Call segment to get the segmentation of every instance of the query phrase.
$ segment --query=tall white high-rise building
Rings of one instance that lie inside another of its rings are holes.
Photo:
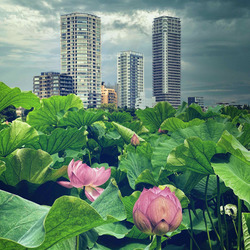
[[[153,96],[155,96],[157,102],[164,101],[168,101],[173,107],[177,108],[181,103],[181,23],[179,18],[172,17],[166,16],[162,16],[157,18],[154,18],[153,25],[152,45],[153,51]]]
[[[72,13],[72,14],[61,15],[61,72],[73,76],[74,88],[74,93],[80,97],[85,107],[98,107],[101,103],[101,22],[100,18],[94,15],[83,13]]]
[[[120,104],[121,107],[135,108],[136,99],[139,95],[139,93],[144,91],[144,67],[143,56],[141,53],[130,51],[125,51],[118,54],[117,67],[117,85],[119,86],[118,101],[118,105]]]

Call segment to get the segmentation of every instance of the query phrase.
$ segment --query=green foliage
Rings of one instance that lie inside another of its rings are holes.
[[[63,118],[59,120],[58,125],[60,127],[65,127],[69,126],[79,128],[87,126],[85,127],[87,127],[97,121],[103,120],[103,115],[105,114],[101,111],[90,111],[82,109],[80,109],[76,111],[68,111],[63,117]]]
[[[80,98],[72,94],[71,94],[67,96],[54,96],[47,99],[45,99],[41,100],[41,107],[38,109],[36,109],[29,113],[27,117],[27,123],[38,130],[42,131],[46,131],[49,129],[55,128],[57,126],[58,122],[62,117],[65,113],[67,111],[72,108],[76,108],[80,109],[84,107]]]
[[[235,249],[237,240],[235,230],[239,232],[241,222],[240,217],[234,221],[227,215],[220,215],[219,208],[229,204],[237,204],[238,199],[244,200],[242,221],[245,245],[249,245],[249,218],[250,160],[249,147],[250,139],[249,114],[247,109],[217,106],[204,112],[196,103],[189,106],[185,103],[176,110],[167,102],[158,103],[155,107],[136,111],[132,109],[113,109],[109,107],[84,110],[81,99],[73,94],[66,96],[56,96],[40,101],[32,94],[0,85],[6,91],[4,99],[0,93],[0,109],[11,105],[34,109],[27,115],[27,122],[15,121],[0,124],[0,190],[0,212],[1,216],[0,231],[0,249],[53,249],[57,250],[80,249],[156,249],[156,238],[143,234],[133,223],[133,207],[143,189],[155,186],[169,187],[180,200],[183,210],[183,221],[179,228],[161,238],[163,249],[182,246],[186,249],[197,243],[201,249],[217,248],[221,245],[228,249]],[[67,166],[72,159],[81,161],[94,168],[111,168],[111,181],[101,186],[105,191],[92,203],[86,199],[83,188],[66,189],[56,182],[67,178]],[[138,146],[131,145],[131,138],[135,133],[140,142]],[[165,133],[158,133],[159,127]],[[211,241],[207,241],[208,231]]]
[[[123,126],[115,122],[112,122],[112,123],[117,130],[118,132],[126,143],[130,143],[131,139],[134,134],[136,134],[135,132],[130,129]],[[142,141],[143,143],[144,139],[137,135],[136,135],[141,143]]]
[[[39,140],[25,146],[36,149],[42,149],[42,150],[47,152],[51,155],[67,149],[70,148],[77,148],[79,149],[83,147],[86,143],[86,135],[84,135],[84,130],[79,130],[76,128],[70,128],[66,129],[58,128],[52,131],[51,135],[41,134],[39,136]]]
[[[10,88],[2,82],[0,82],[0,111],[4,110],[6,108],[11,105],[15,106],[16,108],[20,106],[22,106],[24,108],[29,109],[33,107],[37,108],[40,107],[40,101],[38,97],[30,91],[28,92],[20,92],[22,91],[18,88]]]
[[[16,149],[20,148],[24,145],[34,141],[38,139],[38,134],[36,130],[28,125],[27,123],[22,122],[15,120],[11,125],[11,126],[1,130],[0,133],[0,142],[1,140],[0,149],[0,156],[6,156],[12,152]]]
[[[160,102],[153,108],[147,108],[143,110],[137,110],[136,112],[136,116],[142,121],[144,126],[151,132],[157,132],[160,127],[163,121],[170,117],[172,117],[175,115],[176,111],[168,102]]]
[[[104,224],[122,220],[126,218],[124,207],[119,197],[119,193],[116,187],[111,183],[109,187],[106,190],[106,194],[102,194],[91,206],[86,202],[78,198],[71,196],[64,196],[57,199],[51,208],[38,205],[6,192],[1,191],[0,200],[1,208],[4,208],[1,219],[1,225],[2,229],[0,235],[0,248],[5,249],[24,249],[28,247],[37,247],[37,249],[47,249],[52,246],[63,240],[69,239],[93,228]],[[23,219],[27,219],[27,223],[23,223]],[[110,196],[106,196],[108,192]]]
[[[122,124],[125,122],[129,122],[133,119],[130,113],[124,112],[113,112],[111,113],[107,113],[107,115],[110,121],[112,121]]]
[[[245,249],[249,249],[250,247],[250,213],[242,213],[242,223],[243,229],[244,241],[244,245]]]
[[[52,163],[52,159],[50,155],[42,150],[38,150],[23,148],[24,149],[19,149],[14,152],[7,157],[2,159],[6,164],[6,171],[4,171],[0,177],[0,180],[4,182],[5,184],[13,186],[17,185],[20,181],[25,180],[31,183],[37,184],[41,184],[47,181],[54,180],[54,181],[65,174],[67,170],[67,165],[59,169],[54,169],[50,168],[50,164]]]

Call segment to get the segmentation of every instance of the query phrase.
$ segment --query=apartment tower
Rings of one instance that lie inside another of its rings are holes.
[[[121,107],[134,108],[136,103],[136,99],[139,95],[139,93],[144,91],[144,67],[143,56],[141,53],[129,51],[125,51],[118,54],[117,67],[117,84],[119,87],[118,99],[118,103]]]
[[[164,101],[168,101],[176,109],[181,103],[181,23],[179,18],[172,17],[166,16],[162,16],[154,19],[153,24],[152,44],[153,60],[153,96],[155,96],[157,102]]]
[[[72,14],[61,15],[61,72],[73,76],[74,89],[74,93],[80,97],[85,107],[98,107],[101,103],[101,22],[100,18],[94,15],[83,13],[72,13]]]

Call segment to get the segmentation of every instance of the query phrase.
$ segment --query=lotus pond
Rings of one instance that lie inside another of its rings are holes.
[[[210,107],[205,113],[196,103],[189,106],[184,102],[176,111],[168,102],[160,102],[155,107],[142,110],[136,110],[134,115],[125,111],[112,111],[97,109],[84,109],[82,102],[76,95],[56,96],[41,100],[30,92],[22,92],[17,88],[11,88],[0,82],[0,112],[12,105],[30,110],[27,116],[8,121],[2,117],[0,125],[0,249],[14,250],[31,249],[73,250],[88,249],[122,249],[126,250],[139,249],[250,249],[250,113],[249,109],[241,109],[231,106],[222,106]]]

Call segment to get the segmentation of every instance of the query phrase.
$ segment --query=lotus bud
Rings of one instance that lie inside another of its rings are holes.
[[[147,190],[145,187],[140,196],[136,202],[133,209],[133,216],[134,222],[137,228],[144,233],[151,235],[164,235],[168,232],[171,232],[177,229],[181,223],[182,219],[182,208],[179,199],[175,195],[173,191],[173,194],[167,186],[163,191],[159,187],[155,187]]]
[[[134,134],[131,139],[131,145],[136,146],[138,146],[140,143],[138,136],[135,134]]]

